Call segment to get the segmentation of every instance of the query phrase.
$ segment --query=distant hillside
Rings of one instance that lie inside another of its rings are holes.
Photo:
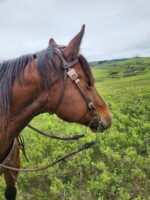
[[[92,70],[96,79],[96,81],[101,83],[101,85],[109,83],[110,84],[115,83],[128,82],[136,80],[150,80],[150,57],[148,58],[133,58],[120,60],[102,61],[96,63],[92,68]]]
[[[102,66],[106,64],[118,63],[117,64],[124,62],[123,63],[125,62],[123,61],[127,61],[128,64],[128,62],[131,63],[135,62],[139,63],[144,61],[145,63],[145,60],[149,61],[150,59],[150,57],[142,58],[144,57],[136,57],[132,58],[127,58],[119,59],[105,60],[91,62],[90,64],[92,67],[97,66]]]

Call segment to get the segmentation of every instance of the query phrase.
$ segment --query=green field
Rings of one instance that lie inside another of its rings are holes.
[[[133,58],[122,61],[109,61],[98,64],[92,68],[96,81],[96,85],[100,94],[109,105],[113,115],[113,122],[111,128],[103,133],[98,134],[96,145],[92,148],[85,151],[50,169],[39,173],[28,173],[26,174],[20,173],[17,186],[18,190],[17,200],[132,200],[150,200],[150,58]],[[39,165],[43,165],[60,157],[81,145],[86,141],[89,141],[96,136],[88,128],[86,137],[76,142],[71,142],[59,141],[43,138],[27,128],[25,128],[22,133],[24,136],[29,163],[28,164],[22,156],[21,162],[23,167],[31,167]],[[76,132],[81,134],[84,128],[79,125],[66,123],[54,116],[45,114],[35,118],[31,123],[43,131],[56,133],[60,136],[67,135],[71,135]],[[4,181],[2,177],[0,179],[0,200],[3,200]]]

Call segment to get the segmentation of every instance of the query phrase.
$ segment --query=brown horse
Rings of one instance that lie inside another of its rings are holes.
[[[94,80],[88,63],[84,57],[78,53],[84,32],[84,25],[80,32],[71,40],[67,46],[58,46],[53,39],[50,40],[47,48],[34,54],[26,55],[16,59],[3,62],[0,66],[0,163],[3,163],[10,151],[13,145],[15,145],[14,151],[12,152],[11,157],[7,162],[7,165],[18,168],[20,166],[19,155],[19,148],[17,139],[16,139],[20,132],[30,121],[34,117],[39,114],[44,112],[55,113],[62,119],[69,122],[76,122],[90,127],[94,131],[102,131],[106,129],[110,126],[112,117],[107,105],[97,91],[94,85]],[[16,194],[15,182],[17,177],[17,172],[2,168],[0,168],[0,174],[4,174],[6,186],[5,196],[7,200],[15,200]]]

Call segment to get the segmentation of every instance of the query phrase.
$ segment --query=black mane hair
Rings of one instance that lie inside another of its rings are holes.
[[[27,63],[31,62],[32,58],[32,56],[30,55],[26,55],[18,58],[6,61],[5,61],[2,63],[0,63],[0,113],[2,117],[2,124],[6,122],[7,116],[9,112],[11,96],[12,89],[12,85],[17,76],[19,76],[21,79],[21,75],[24,69],[27,64]]]

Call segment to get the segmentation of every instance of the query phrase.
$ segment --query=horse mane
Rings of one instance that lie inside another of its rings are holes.
[[[3,123],[6,122],[6,119],[9,112],[11,95],[12,87],[12,85],[17,76],[21,77],[22,72],[27,64],[28,63],[32,60],[32,56],[30,55],[26,55],[15,59],[5,61],[2,63],[0,63],[0,113],[2,116]]]
[[[49,89],[51,85],[50,81],[48,79],[48,75],[50,70],[54,72],[53,67],[54,69],[54,64],[56,67],[56,63],[54,59],[54,52],[52,48],[47,48],[47,49],[40,51],[35,54],[32,54],[24,55],[20,57],[2,62],[1,64],[0,62],[0,114],[2,117],[2,123],[0,126],[2,126],[2,127],[6,125],[7,119],[10,109],[11,100],[12,90],[13,83],[16,78],[18,78],[20,84],[23,85],[23,72],[27,64],[31,63],[34,58],[37,58],[38,66],[38,70],[41,77],[44,83],[46,89]]]

